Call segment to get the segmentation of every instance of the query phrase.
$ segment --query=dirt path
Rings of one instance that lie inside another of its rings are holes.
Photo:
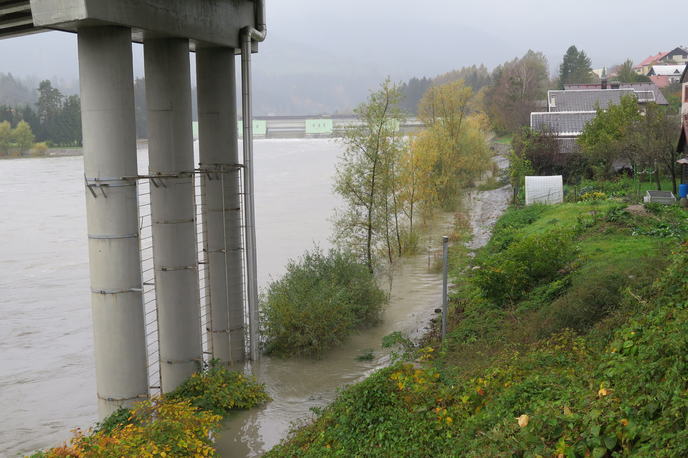
[[[489,191],[472,191],[467,194],[468,213],[473,231],[473,240],[466,245],[471,249],[476,249],[485,245],[489,240],[493,226],[509,205],[512,193],[512,189],[511,184],[497,189]],[[505,155],[508,150],[508,145],[493,143],[494,148],[497,150],[495,161],[500,169],[508,167],[508,160]]]

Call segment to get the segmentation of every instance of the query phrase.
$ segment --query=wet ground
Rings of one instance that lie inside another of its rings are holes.
[[[509,205],[512,195],[512,187],[509,185],[488,191],[472,191],[467,194],[467,205],[471,226],[473,230],[473,239],[466,245],[472,249],[476,249],[483,246],[489,241],[492,229],[494,225],[504,212]],[[508,145],[498,144],[494,144],[497,154],[495,161],[500,169],[505,169],[508,165],[508,160],[505,155],[508,150]]]

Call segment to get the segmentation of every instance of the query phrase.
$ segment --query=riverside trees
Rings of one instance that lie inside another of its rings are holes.
[[[20,121],[15,129],[11,129],[11,125],[8,121],[0,122],[0,155],[8,155],[10,146],[13,144],[20,149],[18,155],[29,150],[34,144],[35,137],[31,130],[29,124],[24,121]]]
[[[80,99],[78,95],[63,96],[61,92],[52,86],[50,80],[43,80],[37,90],[40,95],[34,111],[29,104],[13,106],[7,105],[0,105],[0,123],[7,121],[13,128],[17,128],[22,121],[27,123],[39,142],[47,142],[53,145],[72,146],[80,146],[82,142],[81,119],[81,110]]]
[[[348,126],[342,132],[341,142],[345,148],[341,161],[336,167],[334,192],[344,199],[344,207],[336,210],[333,220],[336,242],[353,250],[360,259],[364,260],[371,273],[374,268],[373,262],[377,248],[384,246],[390,259],[395,249],[401,250],[401,228],[400,223],[401,203],[399,197],[399,158],[406,142],[398,131],[399,126],[405,119],[404,113],[397,106],[401,99],[401,89],[387,78],[378,91],[370,94],[367,102],[360,105],[354,112],[360,117],[360,123]]]
[[[419,117],[426,128],[423,132],[409,136],[400,135],[399,128],[406,116],[398,107],[402,97],[401,87],[391,83],[388,78],[356,111],[361,123],[344,128],[340,141],[346,149],[336,169],[334,192],[343,198],[343,206],[336,210],[333,218],[335,243],[352,251],[373,271],[376,259],[386,257],[390,263],[397,256],[413,251],[417,238],[414,232],[414,222],[419,209],[424,221],[438,205],[448,209],[459,189],[478,176],[490,163],[490,153],[485,140],[485,133],[489,124],[486,115],[468,112],[473,90],[461,80],[429,87],[418,107]]]

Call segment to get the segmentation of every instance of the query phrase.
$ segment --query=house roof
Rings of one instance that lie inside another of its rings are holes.
[[[682,65],[653,65],[650,71],[653,75],[662,76],[674,76],[681,75],[687,66],[684,64]]]
[[[649,77],[654,84],[660,89],[670,84],[670,82],[668,76],[664,75],[660,76],[649,76]]]
[[[584,90],[554,90],[548,91],[548,106],[550,112],[595,111],[597,103],[602,108],[608,107],[609,103],[615,104],[619,104],[622,96],[629,94],[635,94],[634,89],[586,89]]]
[[[596,111],[575,111],[573,112],[535,112],[531,113],[531,128],[538,130],[544,128],[550,130],[556,135],[562,137],[571,137],[580,135],[587,122],[591,121],[596,115]]]
[[[659,105],[668,105],[668,102],[654,82],[644,82],[640,83],[620,83],[619,88],[624,89],[632,88],[637,92],[648,91],[652,91],[654,95],[654,101]],[[591,83],[589,84],[583,84],[579,85],[573,84],[568,84],[564,86],[566,90],[571,91],[586,90],[595,88],[600,89],[602,84],[598,83]],[[638,94],[639,101],[646,101]]]
[[[663,57],[663,59],[665,58],[669,58],[669,56],[674,55],[684,55],[688,54],[688,50],[685,49],[681,47],[677,47],[672,50],[666,53]]]
[[[684,83],[688,82],[688,66],[686,66],[686,68],[681,76],[679,83]]]
[[[633,68],[641,68],[649,65],[653,62],[657,62],[664,57],[670,53],[671,51],[667,52],[660,52],[657,54],[653,56],[652,55],[647,58],[640,63],[634,66]]]
[[[576,139],[571,137],[564,138],[558,138],[557,141],[559,145],[559,149],[560,153],[575,153],[580,151],[581,147],[576,143]]]

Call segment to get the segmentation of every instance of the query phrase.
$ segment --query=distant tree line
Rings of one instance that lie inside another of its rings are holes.
[[[38,142],[44,142],[51,146],[82,146],[81,106],[79,95],[72,95],[65,97],[58,89],[53,87],[49,80],[43,80],[37,89],[38,97],[35,111],[29,103],[15,105],[9,104],[0,105],[0,123],[7,121],[12,129],[16,129],[23,120],[27,124]]]
[[[463,80],[463,85],[471,88],[474,94],[492,83],[492,76],[485,66],[481,64],[480,66],[463,67],[459,70],[455,70],[439,75],[434,78],[411,78],[408,83],[403,83],[400,88],[405,99],[400,102],[399,107],[414,115],[417,115],[417,108],[419,103],[429,88],[434,85],[441,85],[452,82]]]

